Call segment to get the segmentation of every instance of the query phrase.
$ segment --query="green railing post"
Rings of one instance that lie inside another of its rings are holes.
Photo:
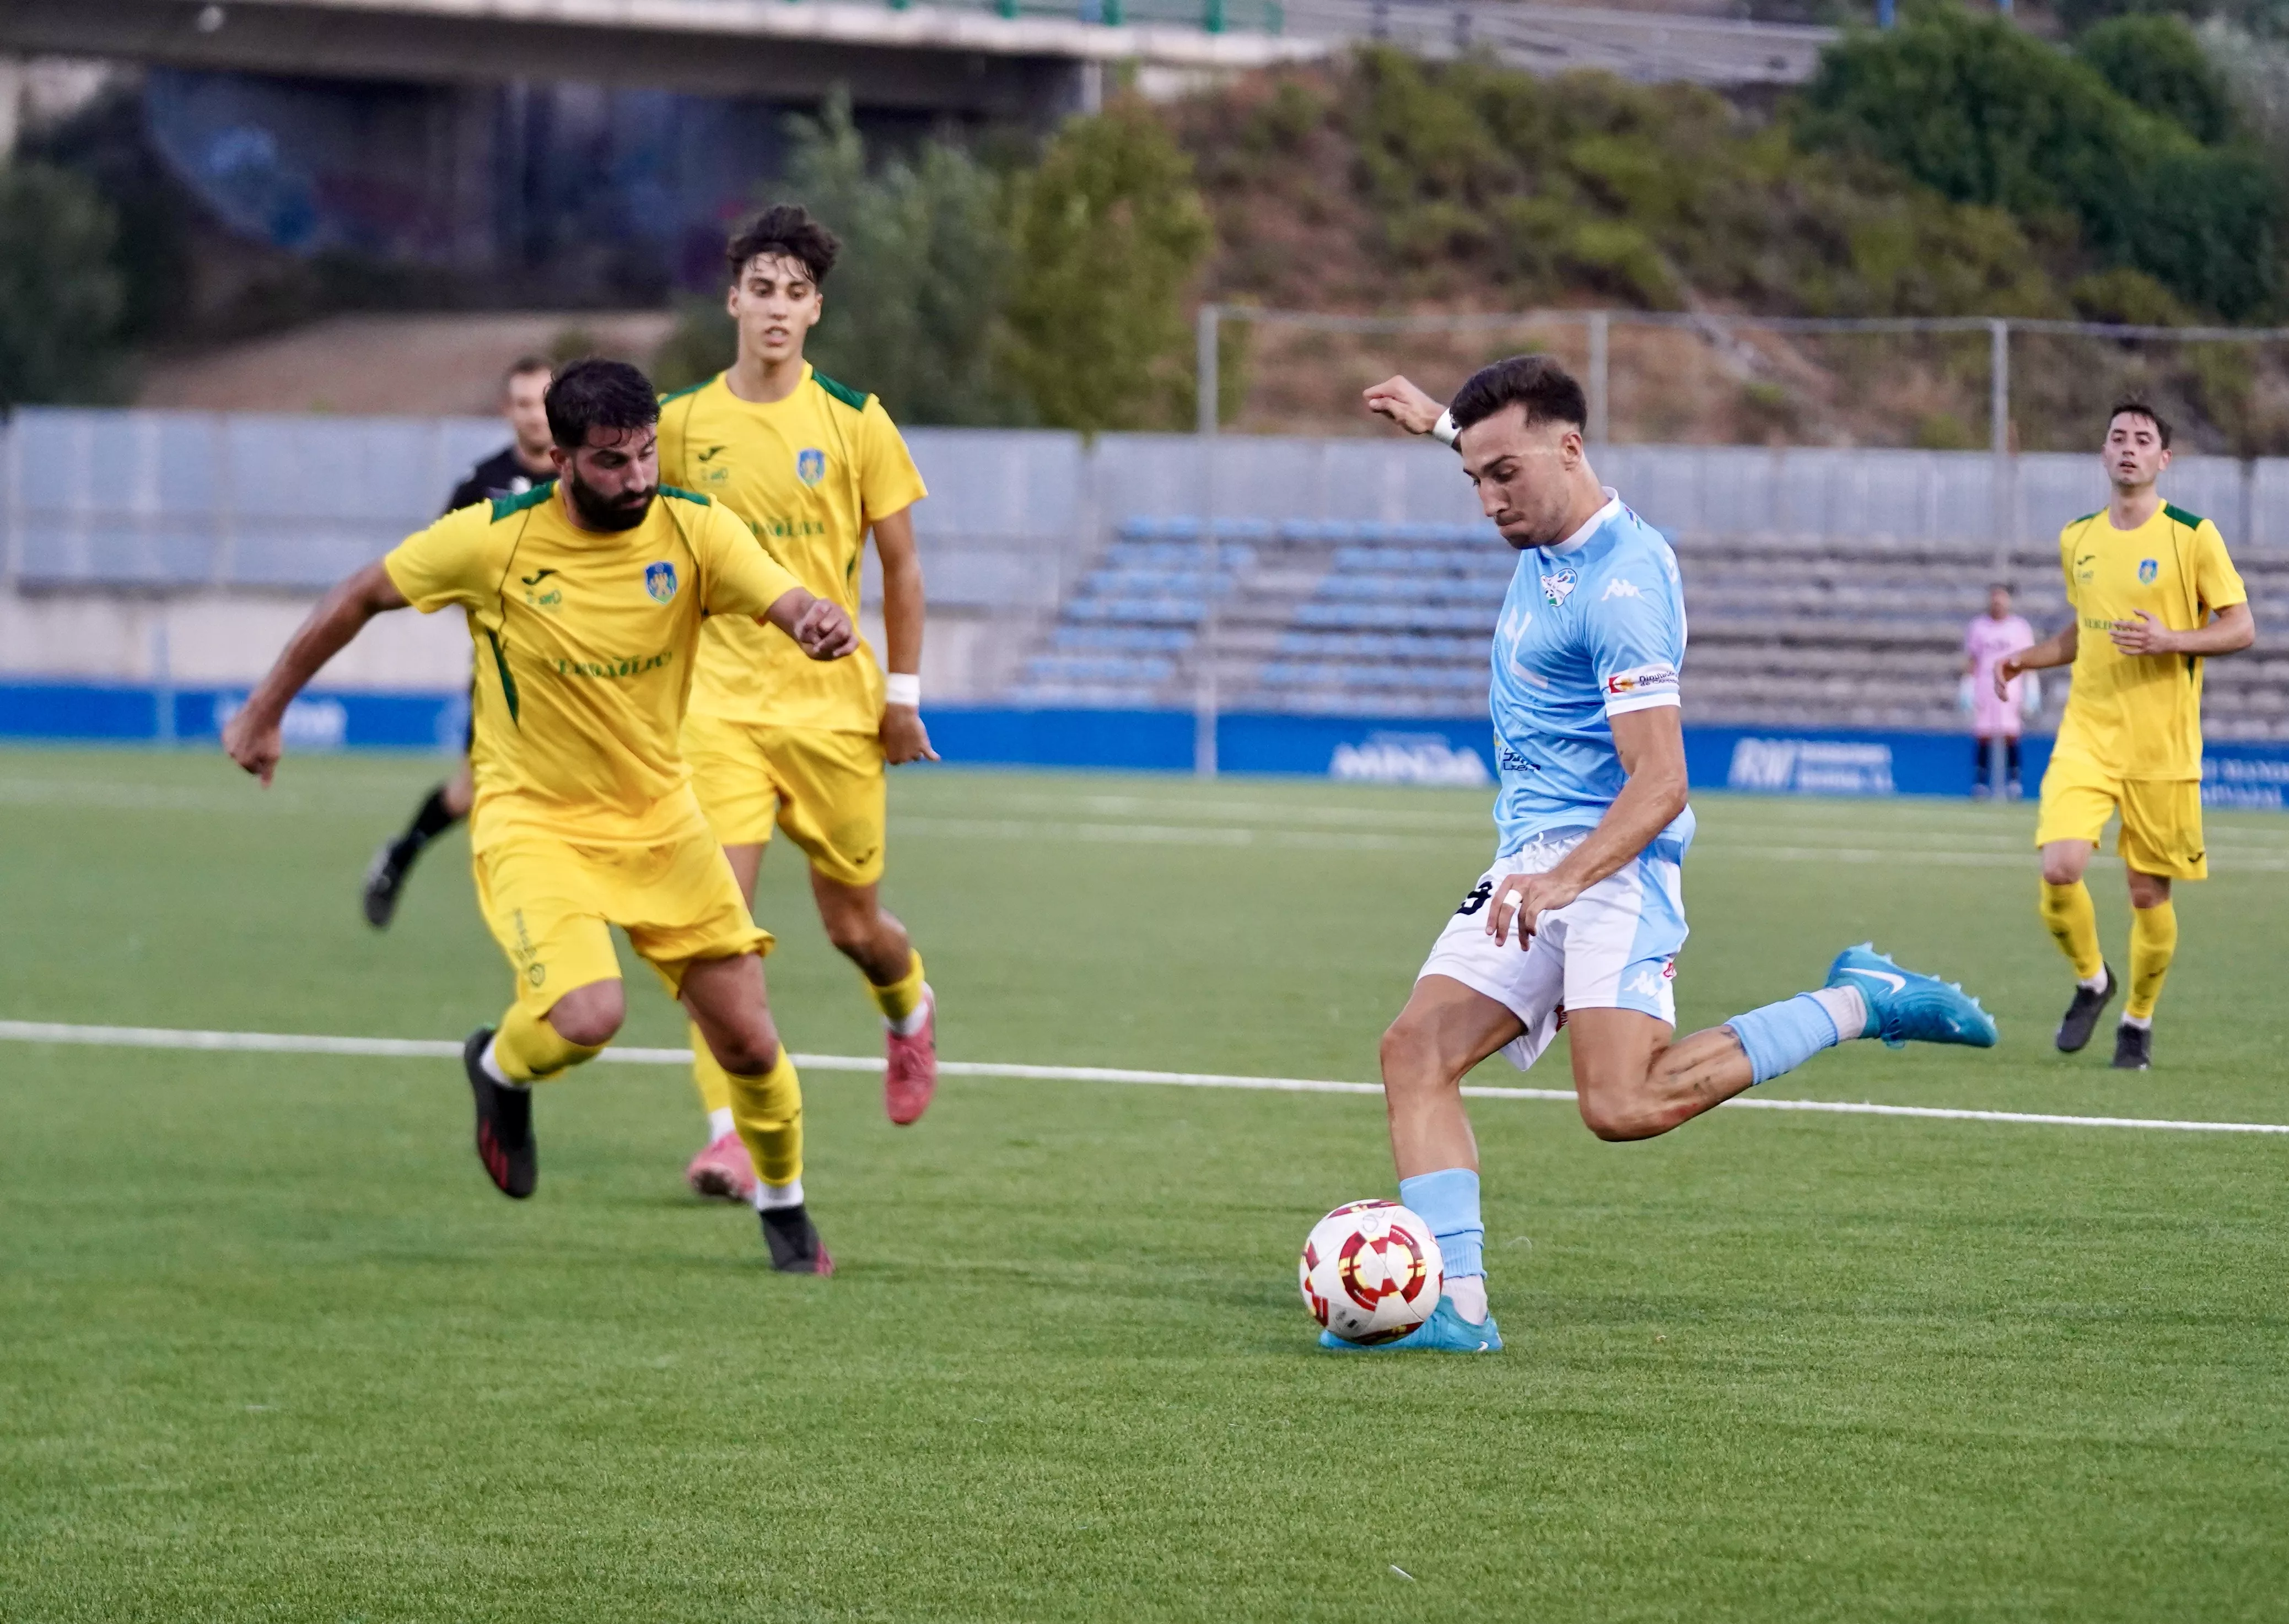
[[[1123,6],[1123,0],[1103,0],[1101,10],[1101,20],[1105,26],[1115,27],[1122,26],[1125,20]]]
[[[1225,30],[1225,15],[1224,0],[1206,0],[1202,23],[1204,31],[1213,34],[1220,34]]]
[[[999,15],[1006,19],[1016,18],[1018,14],[1018,0],[997,0],[996,9]]]

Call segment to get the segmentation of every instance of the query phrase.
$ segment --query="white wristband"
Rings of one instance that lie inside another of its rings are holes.
[[[885,674],[886,705],[918,709],[921,702],[921,681],[918,673],[891,673]]]
[[[1452,447],[1456,445],[1461,431],[1455,420],[1450,410],[1443,410],[1431,431],[1432,435],[1443,444]]]

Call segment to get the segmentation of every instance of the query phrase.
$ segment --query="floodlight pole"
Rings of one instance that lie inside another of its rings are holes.
[[[1587,319],[1588,339],[1587,438],[1591,445],[1603,447],[1609,439],[1609,353],[1610,314],[1605,310],[1591,311]]]
[[[1990,441],[1994,559],[1998,576],[2006,569],[2015,545],[2014,474],[2010,434],[2010,382],[2009,321],[1998,317],[1989,322],[1990,360]]]
[[[1202,616],[1194,644],[1195,674],[1194,701],[1196,776],[1213,780],[1217,775],[1218,702],[1215,644],[1217,623],[1216,586],[1221,562],[1221,549],[1217,537],[1216,482],[1219,402],[1218,358],[1220,307],[1211,303],[1201,306],[1196,319],[1196,428],[1201,462]]]

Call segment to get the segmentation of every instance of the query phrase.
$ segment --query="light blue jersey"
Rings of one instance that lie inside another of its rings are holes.
[[[1491,707],[1502,785],[1495,810],[1502,856],[1516,853],[1541,835],[1561,830],[1586,830],[1602,818],[1625,783],[1608,719],[1630,711],[1679,705],[1687,625],[1679,568],[1668,542],[1608,490],[1607,505],[1567,541],[1521,553],[1493,641]],[[1695,824],[1689,807],[1661,834],[1653,849],[1671,863],[1680,861]]]

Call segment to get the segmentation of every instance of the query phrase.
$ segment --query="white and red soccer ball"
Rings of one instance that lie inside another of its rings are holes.
[[[1301,1254],[1298,1282],[1306,1306],[1321,1326],[1345,1340],[1369,1346],[1395,1340],[1415,1330],[1435,1310],[1443,1289],[1443,1263],[1438,1244],[1424,1219],[1395,1200],[1369,1199],[1348,1203],[1330,1212],[1312,1228]]]

